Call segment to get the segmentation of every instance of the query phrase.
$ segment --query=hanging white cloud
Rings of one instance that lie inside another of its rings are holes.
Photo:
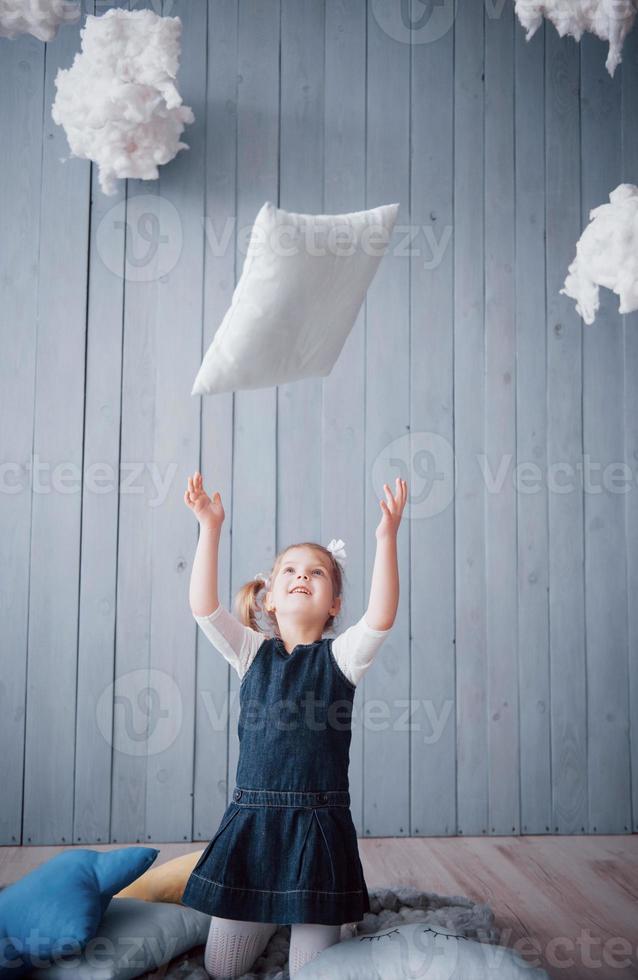
[[[591,32],[603,40],[609,42],[609,48],[606,67],[612,77],[617,66],[621,61],[621,54],[624,40],[634,24],[637,4],[635,0],[546,0],[542,2],[535,0],[515,0],[515,9],[521,23],[527,32],[525,39],[529,40],[540,26],[544,15],[553,23],[561,37],[571,35],[579,42],[584,31]]]
[[[130,11],[112,8],[100,17],[89,15],[81,32],[82,47],[69,69],[59,69],[55,79],[57,94],[52,107],[52,120],[64,127],[72,155],[97,162],[99,170],[99,183],[105,194],[112,195],[116,190],[116,180],[124,178],[158,179],[158,167],[174,158],[179,150],[188,148],[188,144],[178,141],[185,124],[195,121],[191,107],[185,106],[175,84],[180,54],[181,21],[179,17],[162,17],[149,10]]]
[[[70,0],[0,0],[0,36],[12,39],[23,34],[30,34],[44,42],[52,40],[56,35],[60,25],[75,21],[81,16],[81,4]]]
[[[590,210],[590,221],[577,244],[576,257],[569,267],[568,275],[560,292],[576,300],[576,308],[587,324],[592,324],[599,307],[599,285],[612,290],[620,297],[619,312],[625,314],[638,310],[638,186],[631,184],[620,184],[610,195],[610,202]]]

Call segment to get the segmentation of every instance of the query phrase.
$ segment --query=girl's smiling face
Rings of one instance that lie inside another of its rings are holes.
[[[266,598],[266,608],[277,613],[278,617],[284,616],[294,622],[315,623],[322,627],[330,615],[336,615],[340,606],[340,598],[333,599],[333,586],[329,566],[325,557],[310,548],[299,547],[289,549],[283,557],[278,571]]]

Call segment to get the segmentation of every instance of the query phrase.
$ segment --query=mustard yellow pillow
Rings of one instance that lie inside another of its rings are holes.
[[[202,854],[204,849],[200,849],[177,857],[158,866],[151,868],[139,877],[131,884],[116,894],[115,898],[134,898],[152,902],[164,902],[179,903],[188,878]]]

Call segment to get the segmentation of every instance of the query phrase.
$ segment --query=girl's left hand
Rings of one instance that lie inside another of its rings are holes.
[[[391,535],[396,535],[399,527],[404,507],[407,500],[407,482],[397,476],[396,481],[396,494],[393,495],[387,483],[383,485],[386,495],[387,500],[381,500],[380,505],[383,511],[381,520],[376,530],[376,537],[378,539]]]

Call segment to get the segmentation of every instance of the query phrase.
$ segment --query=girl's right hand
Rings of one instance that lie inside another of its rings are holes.
[[[225,514],[220,495],[217,491],[211,499],[204,490],[201,473],[197,471],[188,480],[188,487],[184,495],[184,501],[196,516],[201,526],[220,528],[224,520]]]

